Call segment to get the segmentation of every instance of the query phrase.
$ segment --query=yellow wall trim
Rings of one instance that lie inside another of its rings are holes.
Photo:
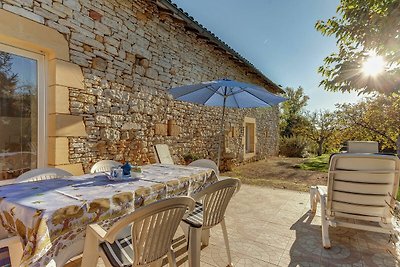
[[[41,51],[48,55],[49,59],[57,58],[68,61],[69,59],[69,50],[67,41],[62,34],[55,30],[41,24],[4,10],[0,8],[0,42],[13,45],[20,48],[24,48],[30,50]]]
[[[63,86],[52,85],[48,87],[48,109],[48,113],[51,114],[59,113],[68,114],[70,113],[69,104],[69,90],[68,88]]]
[[[77,116],[64,114],[50,114],[48,118],[49,123],[48,128],[48,135],[51,137],[79,137],[88,136],[85,130],[85,126],[81,116]]]
[[[83,165],[80,163],[78,163],[76,164],[57,165],[53,166],[67,171],[73,174],[74,175],[83,175],[84,173],[83,169]]]
[[[51,165],[69,164],[69,141],[67,137],[49,137],[48,142],[48,164]]]
[[[57,59],[53,59],[49,61],[49,85],[58,85],[67,87],[71,87],[80,89],[84,89],[84,82],[83,84],[84,78],[81,69],[78,65],[62,60]]]
[[[256,154],[257,142],[256,119],[254,118],[248,117],[244,117],[243,127],[244,129],[244,133],[242,139],[243,151],[243,157],[245,160],[254,157]],[[247,123],[254,124],[254,152],[248,153],[246,153],[246,124],[249,124]]]
[[[69,62],[69,48],[68,43],[64,36],[56,30],[49,27],[7,11],[0,8],[0,43],[38,53],[44,54],[46,59],[47,73],[48,80],[46,85],[47,103],[47,151],[48,165],[62,168],[76,175],[83,174],[82,164],[69,164],[69,142],[67,137],[87,136],[84,123],[82,117],[69,115],[70,111],[69,102],[69,88],[84,89],[84,79],[81,68],[77,65]]]

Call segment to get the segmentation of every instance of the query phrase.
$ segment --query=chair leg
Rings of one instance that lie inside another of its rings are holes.
[[[189,267],[200,267],[200,263],[201,243],[201,234],[202,230],[201,228],[189,227],[189,246],[188,251]]]
[[[175,254],[171,246],[170,250],[167,255],[169,264],[170,267],[177,267],[176,259]]]
[[[329,249],[331,246],[331,244],[329,236],[329,224],[326,215],[326,199],[325,197],[320,199],[321,207],[321,216],[322,234],[322,240],[323,246],[325,249]]]
[[[205,229],[207,230],[202,230],[202,232],[201,241],[202,245],[207,246],[209,245],[210,231],[210,229]]]
[[[100,255],[99,250],[99,243],[98,239],[95,234],[90,231],[86,231],[86,236],[84,245],[84,249],[82,258],[82,262],[81,266],[88,267],[96,267],[97,265],[98,259]]]
[[[23,250],[22,243],[20,242],[14,242],[8,246],[11,264],[12,267],[16,266],[20,266],[20,264],[23,254]]]
[[[314,186],[311,186],[310,191],[310,209],[312,213],[315,213],[317,208],[318,188]]]
[[[224,218],[221,222],[221,225],[223,233],[226,249],[228,260],[228,266],[233,266],[231,257],[229,243],[227,230],[225,222],[225,220]]]

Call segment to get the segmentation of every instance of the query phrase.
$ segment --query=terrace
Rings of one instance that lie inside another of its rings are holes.
[[[325,65],[318,71],[339,74],[321,82],[326,89],[336,91],[380,92],[385,94],[339,106],[333,112],[334,98],[317,96],[314,100],[326,111],[306,110],[311,76],[301,70],[317,68],[308,60],[322,58],[306,30],[285,31],[294,27],[288,18],[295,18],[299,23],[307,20],[299,17],[304,3],[290,3],[291,10],[281,3],[285,15],[270,2],[268,9],[261,9],[260,3],[237,3],[236,11],[254,10],[246,15],[256,19],[255,10],[264,12],[253,25],[245,25],[250,19],[243,16],[238,26],[224,19],[254,57],[280,71],[281,78],[269,69],[260,69],[181,9],[170,0],[101,0],[25,1],[0,1],[0,177],[0,266],[59,266],[76,267],[110,266],[103,261],[118,256],[98,255],[108,250],[101,245],[118,247],[117,254],[129,262],[125,266],[140,258],[152,267],[161,265],[161,256],[130,255],[136,246],[155,254],[167,252],[162,265],[167,266],[176,254],[178,266],[227,266],[228,259],[225,248],[228,234],[233,266],[399,266],[399,246],[392,235],[340,227],[329,227],[332,245],[328,250],[327,234],[320,236],[328,223],[345,225],[358,219],[356,226],[394,234],[392,210],[399,203],[395,201],[399,180],[400,162],[394,151],[400,156],[398,74],[399,59],[387,63],[388,55],[398,54],[398,47],[391,51],[359,51],[354,69],[357,73],[343,83],[334,83],[350,76],[330,69],[329,62],[338,67],[346,66],[346,56],[325,59]],[[278,33],[279,38],[272,35],[263,40],[244,38],[239,29],[264,33],[266,26]],[[332,152],[339,152],[338,158],[354,157],[339,168],[328,168]],[[386,21],[381,25],[397,25],[400,6],[394,3]],[[310,187],[318,200],[327,205],[325,209],[310,213]],[[271,72],[282,84],[298,86],[297,76],[305,78],[299,89],[283,88],[264,74]],[[378,41],[387,40],[391,48],[398,40],[398,27],[386,30],[378,29],[395,36],[393,40],[383,34]],[[333,35],[334,29],[315,18],[316,27],[322,34]],[[107,239],[105,233],[126,221],[119,236]],[[370,140],[350,143],[368,147],[355,151],[342,146],[347,140]],[[231,3],[209,3],[207,10],[227,10]],[[208,228],[215,225],[209,243],[200,249],[200,232],[205,241]],[[361,12],[377,10],[375,6],[361,7],[360,18],[375,17]],[[240,184],[244,184],[229,204],[224,221],[225,206]],[[197,158],[212,164],[207,166],[188,164]],[[321,3],[313,3],[315,15],[321,15]],[[190,227],[188,240],[178,225]],[[266,52],[289,55],[278,60]],[[375,40],[368,33],[376,31],[367,27],[365,40]],[[128,224],[141,229],[135,232],[126,232]],[[311,54],[302,53],[302,41]],[[200,202],[196,195],[209,194]],[[145,210],[148,217],[135,218]],[[274,65],[289,62],[294,71],[284,65]],[[288,38],[284,43],[280,37],[282,32]],[[94,238],[95,228],[103,233]],[[251,47],[260,42],[260,51]],[[173,252],[169,248],[174,233]],[[280,26],[275,28],[266,18]],[[347,10],[338,8],[339,15]]]
[[[247,185],[243,185],[240,192],[233,198],[227,211],[226,217],[232,256],[234,266],[258,266],[262,267],[269,266],[399,266],[390,252],[396,254],[394,247],[389,241],[390,237],[384,234],[340,228],[331,228],[332,249],[326,249],[322,248],[320,217],[318,211],[314,217],[310,216],[309,209],[309,194],[295,191],[267,188]],[[222,233],[220,227],[214,227],[211,232],[210,245],[202,248],[201,261],[201,266],[226,266],[226,253]],[[177,232],[174,246],[177,256],[177,266],[188,266],[187,259],[186,245],[182,231]],[[68,265],[68,267],[79,266],[80,260],[76,260]],[[98,267],[104,266],[100,259]]]

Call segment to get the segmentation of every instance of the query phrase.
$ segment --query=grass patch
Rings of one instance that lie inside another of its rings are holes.
[[[303,169],[301,170],[316,171],[324,172],[328,171],[329,165],[329,159],[330,155],[328,154],[324,154],[321,156],[313,157],[306,160],[302,163],[296,165],[296,168]]]

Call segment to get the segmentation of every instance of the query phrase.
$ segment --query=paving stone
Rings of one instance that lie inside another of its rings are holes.
[[[311,267],[328,266],[352,266],[356,267],[367,266],[385,266],[389,267],[398,266],[395,260],[388,250],[397,253],[393,246],[388,243],[389,236],[382,234],[343,228],[331,228],[332,249],[327,250],[322,247],[320,224],[314,222],[319,217],[310,218],[308,213],[296,218],[289,215],[291,227],[286,223],[279,224],[259,221],[255,212],[247,218],[243,218],[242,210],[255,210],[261,206],[266,210],[283,211],[290,214],[286,203],[276,210],[276,207],[269,205],[269,198],[286,199],[291,198],[292,191],[274,189],[243,185],[240,192],[232,199],[226,214],[226,221],[231,249],[232,258],[234,266],[307,266]],[[201,249],[201,266],[227,266],[227,259],[221,227],[217,226],[211,229],[210,245]],[[188,266],[187,257],[186,242],[182,230],[178,229],[173,247],[177,257],[178,266]],[[298,193],[297,200],[288,201],[294,204],[300,201],[309,206],[308,193]],[[261,193],[263,196],[251,201],[247,201],[249,195]],[[254,231],[265,237],[270,236],[269,240],[256,239]],[[168,266],[166,259],[163,266]],[[359,246],[364,242],[366,246]]]

